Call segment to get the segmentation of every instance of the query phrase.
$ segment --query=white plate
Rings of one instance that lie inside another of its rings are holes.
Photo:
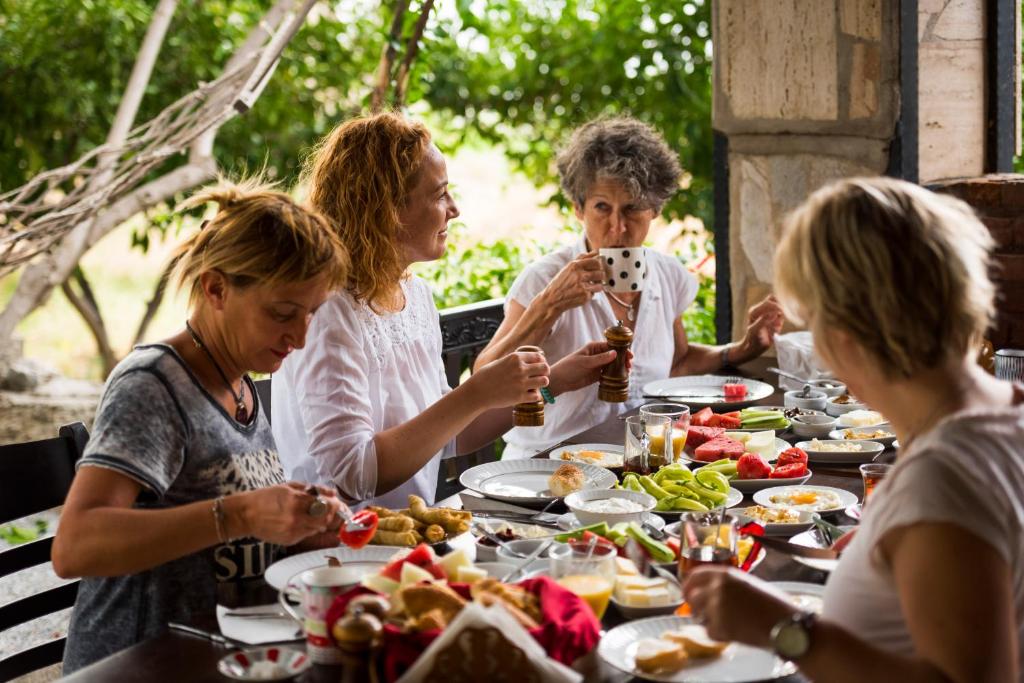
[[[830,572],[834,570],[840,560],[836,559],[827,559],[809,558],[794,556],[793,559],[807,566],[826,572]],[[824,547],[819,540],[813,529],[809,529],[790,538],[790,542],[807,547],[820,548]],[[849,526],[841,526],[840,528],[848,532],[855,527]]]
[[[733,642],[725,649],[720,657],[705,660],[695,659],[680,671],[670,674],[649,674],[636,671],[634,659],[638,641],[645,638],[657,638],[667,631],[685,629],[700,629],[703,633],[703,628],[687,618],[672,616],[663,616],[628,622],[608,631],[598,644],[598,654],[606,663],[619,670],[648,680],[685,683],[734,683],[775,679],[790,675],[796,671],[795,665],[779,658],[769,651]]]
[[[767,459],[768,462],[775,462],[780,454],[784,451],[792,447],[789,443],[782,439],[776,437],[774,442],[775,448],[775,453],[772,457]],[[699,465],[705,465],[710,463],[707,461],[697,460],[691,457],[684,452],[680,454],[678,459],[683,462],[690,463],[695,463]],[[732,432],[743,430],[726,430]],[[755,430],[758,431],[771,431],[769,430]]]
[[[852,427],[836,429],[829,433],[828,437],[832,440],[844,440],[871,441],[881,444],[886,448],[891,447],[896,440],[896,436],[891,430],[891,425],[879,425],[868,427]],[[869,433],[880,430],[884,430],[890,435],[885,437],[872,437],[869,439],[846,439],[846,430]]]
[[[730,487],[724,506],[726,508],[730,508],[740,503],[743,499],[743,494],[735,488]],[[679,515],[685,512],[691,512],[688,510],[677,510],[665,511],[653,510],[654,513],[661,516],[670,521],[678,521]]]
[[[570,512],[558,516],[557,524],[560,528],[568,531],[586,526],[579,522],[574,513]],[[660,530],[664,528],[666,523],[664,519],[657,515],[648,512],[645,521],[655,528],[656,530]]]
[[[813,474],[809,469],[807,474],[801,477],[781,479],[751,479],[743,480],[736,477],[729,482],[731,486],[744,493],[753,493],[766,488],[777,486],[797,485],[805,483]]]
[[[824,585],[805,582],[778,581],[780,582],[771,582],[772,586],[789,594],[793,599],[794,604],[801,610],[808,610],[820,614],[823,606]]]
[[[815,450],[812,446],[812,441],[799,441],[795,446],[807,452],[809,463],[854,464],[862,464],[872,462],[874,458],[884,451],[884,445],[873,441],[853,440],[841,439],[841,443],[858,443],[862,445],[862,450],[857,452],[829,451]],[[826,439],[821,441],[828,443],[834,441]]]
[[[492,499],[519,504],[545,504],[556,498],[549,489],[548,481],[552,473],[565,463],[559,460],[543,459],[518,459],[514,460],[502,460],[472,467],[461,474],[459,482],[462,486]],[[616,476],[604,468],[582,463],[573,463],[583,471],[585,478],[583,489],[609,489],[617,482]]]
[[[624,619],[633,620],[665,615],[672,615],[684,601],[680,592],[676,587],[669,583],[669,592],[675,599],[669,605],[653,606],[628,606],[618,601],[613,593],[610,599],[611,604],[617,609]]]
[[[768,508],[785,508],[798,509],[784,503],[778,503],[772,502],[771,497],[778,495],[785,495],[799,490],[804,491],[829,492],[834,493],[838,499],[838,503],[831,507],[815,511],[822,515],[843,510],[848,506],[858,502],[857,496],[851,492],[834,487],[809,485],[801,485],[799,486],[783,486],[764,489],[754,494],[753,498],[754,502]]]
[[[622,445],[586,443],[588,444],[573,444],[557,448],[551,451],[549,455],[550,459],[562,462],[569,462],[589,464],[609,468],[619,468],[623,467],[624,450]],[[600,463],[588,460],[578,460],[571,458],[567,460],[562,458],[563,453],[573,454],[582,450],[602,452],[604,456]]]
[[[745,508],[740,508],[732,511],[744,524],[747,520],[756,522],[764,527],[764,534],[768,536],[788,536],[807,529],[813,525],[815,513],[808,511],[797,511],[799,516],[799,521],[791,523],[766,523],[744,514]]]
[[[766,383],[751,379],[712,375],[699,375],[695,376],[676,377],[650,382],[643,386],[643,392],[646,397],[655,397],[682,403],[692,407],[714,406],[719,407],[741,408],[771,395],[775,388]],[[722,394],[721,386],[731,379],[736,380],[747,386],[747,394],[744,399],[737,401],[726,400]]]
[[[850,506],[845,509],[845,514],[852,519],[859,521],[861,519],[862,511],[862,503],[857,503]]]
[[[306,653],[294,648],[275,646],[266,646],[237,651],[223,657],[218,663],[218,671],[227,678],[242,681],[277,681],[290,680],[304,672],[312,666],[312,661]],[[254,674],[253,669],[256,663],[268,661],[276,663],[280,673],[272,676]]]
[[[290,578],[305,570],[327,565],[327,556],[333,556],[341,562],[342,566],[358,568],[363,575],[375,572],[384,566],[401,548],[390,546],[379,546],[367,545],[360,549],[354,549],[342,546],[311,551],[287,557],[271,565],[266,571],[264,577],[268,584],[279,590],[283,588]]]

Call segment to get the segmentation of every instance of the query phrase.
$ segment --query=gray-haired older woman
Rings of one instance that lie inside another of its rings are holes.
[[[603,340],[603,330],[620,319],[634,331],[630,400],[624,404],[601,403],[593,386],[560,395],[555,405],[548,406],[544,428],[515,428],[506,435],[505,458],[526,457],[640,404],[643,384],[670,376],[714,372],[726,364],[740,363],[762,354],[782,325],[783,315],[776,301],[770,297],[748,311],[748,328],[741,342],[717,347],[689,343],[680,317],[695,299],[698,288],[696,280],[674,257],[648,250],[648,275],[641,292],[615,293],[603,291],[604,270],[597,253],[600,248],[641,246],[647,237],[651,223],[678,188],[681,171],[676,156],[657,132],[634,118],[622,117],[593,121],[576,130],[557,160],[563,189],[572,200],[577,218],[584,224],[583,234],[576,243],[548,254],[521,272],[508,293],[504,321],[477,361],[478,367],[527,343],[542,347],[550,364],[591,341]]]

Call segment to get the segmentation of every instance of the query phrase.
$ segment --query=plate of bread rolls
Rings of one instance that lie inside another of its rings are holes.
[[[549,459],[524,459],[520,460],[503,460],[484,464],[466,470],[460,477],[461,486],[496,500],[523,505],[543,505],[555,498],[561,498],[576,491],[590,489],[610,489],[617,481],[616,476],[606,468],[584,463],[573,463]]]
[[[378,515],[378,527],[370,542],[371,545],[413,547],[420,543],[437,544],[445,542],[468,531],[472,518],[472,512],[438,507],[428,507],[421,497],[410,494],[408,497],[409,507],[405,509],[392,509],[376,506],[368,507]]]
[[[738,643],[718,642],[709,638],[704,627],[687,618],[675,616],[664,616],[631,621],[609,630],[598,644],[598,655],[610,665],[622,671],[650,680],[667,682],[706,683],[771,680],[788,676],[796,671],[796,666],[779,658],[770,651]]]

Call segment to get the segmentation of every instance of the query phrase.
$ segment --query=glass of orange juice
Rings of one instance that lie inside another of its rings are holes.
[[[603,543],[592,544],[577,541],[564,544],[556,544],[549,553],[551,577],[564,587],[576,594],[588,604],[598,619],[602,618],[606,610],[613,591],[616,573],[615,562],[616,548]]]
[[[649,419],[656,416],[668,417],[670,421],[665,431],[665,435],[651,436],[650,443],[651,455],[663,455],[664,463],[669,464],[678,460],[684,449],[689,425],[690,413],[689,408],[685,405],[673,403],[651,403],[640,407],[640,415]],[[665,448],[666,439],[671,434],[671,450]]]

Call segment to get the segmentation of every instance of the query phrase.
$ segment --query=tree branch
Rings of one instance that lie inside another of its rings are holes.
[[[152,297],[147,303],[145,311],[137,329],[132,345],[133,347],[143,341],[148,328],[156,314],[164,298],[170,277],[180,258],[174,258],[167,263],[162,271],[154,290]]]
[[[400,41],[405,14],[408,8],[409,0],[396,0],[394,14],[388,37],[383,49],[376,76],[376,83],[371,96],[371,111],[378,112],[382,110],[390,85],[393,65],[397,52],[396,46]]]
[[[424,0],[421,10],[413,31],[406,44],[405,55],[398,69],[396,80],[394,103],[399,107],[403,105],[406,93],[411,66],[418,53],[419,45],[435,0]]]
[[[107,377],[116,364],[117,360],[109,341],[109,336],[87,279],[84,273],[80,267],[76,267],[72,277],[65,281],[61,286],[63,292],[69,301],[86,323],[96,342],[103,366],[103,378]],[[75,291],[71,284],[73,279],[83,291],[81,296]]]

